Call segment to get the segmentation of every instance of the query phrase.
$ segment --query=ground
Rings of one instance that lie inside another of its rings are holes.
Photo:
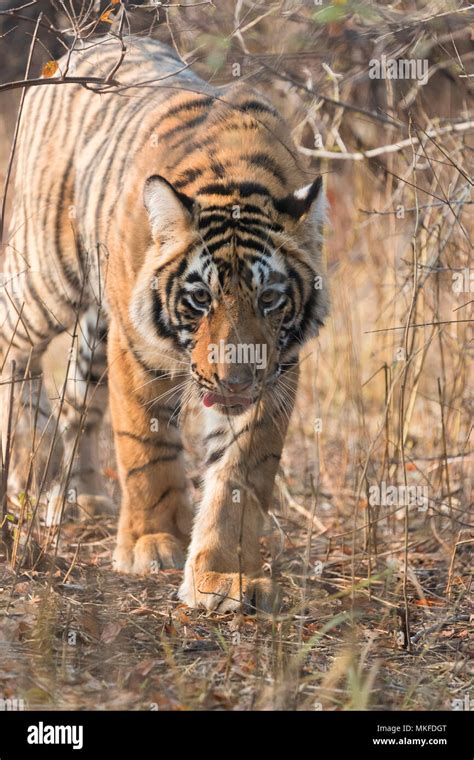
[[[285,474],[285,469],[299,460],[302,471],[312,466],[302,458],[302,432],[296,420],[292,426],[275,499],[275,511],[270,532],[261,539],[267,568],[283,587],[283,610],[274,616],[221,615],[187,608],[176,599],[182,572],[162,570],[144,579],[116,575],[110,567],[116,528],[115,516],[64,524],[57,553],[52,545],[34,569],[12,571],[4,567],[0,581],[2,591],[0,635],[0,692],[6,698],[23,699],[30,709],[247,710],[295,709],[299,710],[370,709],[440,710],[465,704],[474,672],[469,656],[469,544],[458,545],[453,567],[437,534],[426,530],[427,514],[420,512],[409,533],[410,567],[409,604],[411,651],[406,647],[403,603],[401,596],[404,543],[399,519],[394,515],[391,530],[382,524],[378,531],[377,554],[373,548],[369,561],[360,527],[355,536],[356,555],[352,555],[353,513],[344,507],[343,494],[320,494],[311,527],[312,495],[298,492],[299,473]],[[107,467],[112,494],[117,492],[113,467]],[[337,478],[338,461],[332,452],[332,477]],[[368,505],[360,500],[361,519]],[[104,432],[104,450],[111,433]]]

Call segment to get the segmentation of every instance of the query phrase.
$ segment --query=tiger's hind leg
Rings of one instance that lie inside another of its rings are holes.
[[[101,513],[112,513],[116,511],[112,500],[106,494],[105,482],[101,472],[100,451],[100,430],[108,400],[107,375],[107,324],[95,307],[90,307],[79,322],[75,344],[71,349],[62,418],[64,436],[65,454],[62,476],[49,505],[47,520],[49,525],[59,522],[64,503],[69,517],[87,518]]]
[[[35,498],[42,496],[59,470],[63,454],[63,448],[59,426],[59,403],[56,399],[52,408],[45,384],[42,368],[42,357],[51,340],[65,328],[63,318],[68,315],[59,307],[54,314],[40,295],[42,284],[39,274],[29,271],[21,271],[7,251],[0,294],[0,356],[1,376],[0,397],[3,457],[4,463],[9,462],[8,475],[8,493],[14,502],[21,499],[21,494],[27,492]]]

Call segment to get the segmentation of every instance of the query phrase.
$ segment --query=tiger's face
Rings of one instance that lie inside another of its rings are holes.
[[[154,240],[134,291],[131,309],[132,320],[140,333],[166,344],[166,350],[178,355],[180,363],[187,357],[189,371],[203,404],[226,414],[240,414],[259,399],[262,393],[273,386],[294,363],[303,343],[317,333],[327,311],[327,298],[319,268],[319,248],[323,207],[321,179],[277,203],[269,199],[259,200],[258,205],[247,202],[205,205],[180,193],[161,177],[153,176],[146,183],[144,197]]]
[[[190,354],[192,376],[200,388],[204,405],[222,407],[232,414],[242,411],[258,399],[264,388],[273,384],[281,371],[280,360],[288,314],[291,307],[287,277],[280,262],[275,260],[280,269],[272,268],[271,258],[257,257],[256,261],[248,261],[246,248],[230,250],[231,243],[221,249],[224,257],[211,261],[205,246],[195,258],[194,266],[189,273],[191,279],[185,277],[180,284],[177,296],[181,313],[181,324],[187,324],[186,344]]]

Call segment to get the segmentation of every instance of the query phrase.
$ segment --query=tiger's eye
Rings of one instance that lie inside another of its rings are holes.
[[[200,305],[207,305],[210,301],[210,294],[205,288],[201,288],[196,290],[192,292],[192,297],[195,302]]]
[[[263,307],[268,307],[275,306],[278,302],[284,295],[280,292],[272,289],[268,289],[261,294],[259,299],[260,303]]]

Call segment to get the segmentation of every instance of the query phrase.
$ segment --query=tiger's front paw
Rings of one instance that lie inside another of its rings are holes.
[[[115,550],[113,559],[114,569],[119,572],[143,575],[155,572],[161,569],[183,568],[185,557],[182,545],[175,536],[169,533],[158,533],[143,535],[134,543],[128,542],[126,543],[119,541]]]
[[[190,569],[186,571],[185,579],[179,590],[179,598],[190,607],[203,607],[209,610],[225,613],[240,610],[247,614],[257,611],[270,612],[278,610],[278,592],[277,588],[270,579],[261,577],[251,577],[237,573],[221,573],[208,571],[194,572]]]

